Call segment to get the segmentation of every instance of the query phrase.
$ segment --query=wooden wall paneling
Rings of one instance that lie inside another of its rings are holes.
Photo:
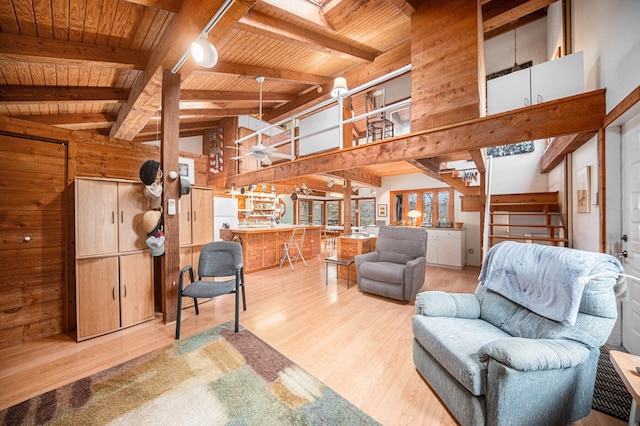
[[[66,148],[64,144],[40,141],[2,135],[0,139],[0,172],[4,176],[0,191],[0,199],[7,201],[0,206],[0,231],[4,237],[0,241],[0,274],[3,278],[0,287],[3,296],[0,301],[0,347],[12,346],[26,341],[63,332],[65,282],[66,240],[66,201],[65,196],[66,180]]]
[[[456,0],[447,2],[437,1],[423,1],[411,18],[412,32],[411,36],[412,66],[412,103],[411,107],[412,131],[413,132],[480,117],[481,101],[478,73],[482,63],[479,59],[479,39],[481,35],[478,3],[474,0]]]

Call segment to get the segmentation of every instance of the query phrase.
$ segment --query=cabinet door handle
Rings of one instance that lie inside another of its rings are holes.
[[[127,289],[126,284],[122,287],[124,287],[124,296],[126,299],[127,295]]]
[[[121,223],[124,223],[124,212],[122,209],[121,214]]]
[[[537,97],[537,103],[542,103],[543,101],[542,95],[538,94]]]
[[[524,106],[530,106],[530,99],[525,97],[524,100]]]
[[[112,287],[112,296],[113,300],[116,300],[115,295],[115,287]]]
[[[196,218],[196,211],[193,211],[193,221],[194,223],[197,219]]]
[[[112,211],[112,224],[115,224],[115,211]]]

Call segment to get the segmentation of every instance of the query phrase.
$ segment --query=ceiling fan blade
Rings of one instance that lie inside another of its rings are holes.
[[[261,160],[262,163],[266,165],[271,165],[272,163],[271,159],[267,156]]]

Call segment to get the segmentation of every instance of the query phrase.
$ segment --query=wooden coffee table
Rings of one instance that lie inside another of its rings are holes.
[[[610,351],[610,358],[614,367],[624,383],[627,389],[633,398],[630,415],[629,416],[629,425],[632,426],[637,425],[640,421],[640,413],[638,409],[638,405],[640,402],[640,374],[635,368],[640,365],[640,356],[633,355],[628,353],[617,351]]]

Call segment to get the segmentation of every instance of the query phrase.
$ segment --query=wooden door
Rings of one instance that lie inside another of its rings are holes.
[[[118,252],[118,200],[117,183],[109,181],[76,179],[76,236],[77,256],[83,256],[101,254],[110,254]]]
[[[0,324],[0,348],[16,345],[32,339],[60,333],[67,328],[65,324],[66,292],[65,264],[68,233],[66,226],[66,145],[1,135],[0,140],[0,172],[2,176],[0,187],[0,228],[2,235],[0,242],[0,292],[0,310],[2,317]]]
[[[632,276],[640,277],[640,114],[636,116],[623,125],[622,148],[623,152],[622,161],[622,233],[618,253],[627,253],[620,255],[626,273]],[[626,350],[635,355],[640,355],[640,284],[637,280],[627,279],[628,291],[629,295],[622,303],[622,344]]]
[[[77,299],[77,339],[81,340],[93,336],[106,333],[118,329],[120,325],[119,306],[118,263],[118,256],[78,260],[76,269],[77,283],[76,291]]]
[[[145,250],[147,247],[145,242],[146,238],[146,233],[142,227],[142,218],[145,212],[150,209],[150,201],[143,195],[144,187],[142,184],[122,182],[118,182],[118,231],[119,251]]]
[[[120,307],[121,327],[125,327],[153,318],[154,314],[154,304],[151,256],[149,252],[139,253],[120,257]]]
[[[205,244],[213,241],[213,195],[212,191],[198,188],[193,188],[191,193],[192,199],[192,225],[193,233],[192,238],[193,244]]]

